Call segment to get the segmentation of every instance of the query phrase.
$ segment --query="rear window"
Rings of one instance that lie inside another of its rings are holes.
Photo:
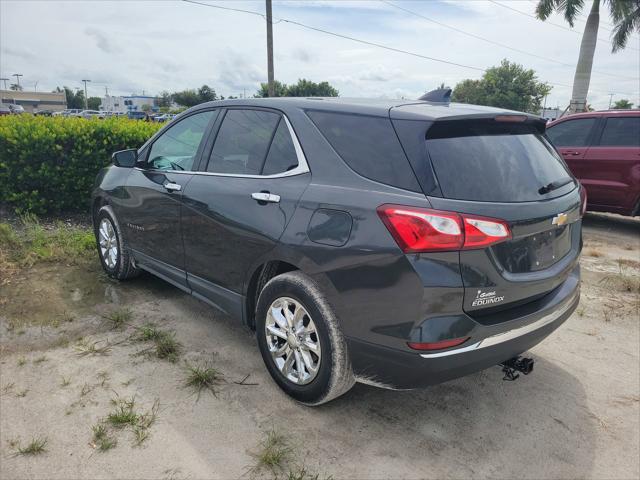
[[[465,200],[495,202],[525,202],[557,197],[575,188],[573,182],[541,194],[540,189],[554,182],[563,183],[570,175],[554,149],[534,127],[526,124],[514,124],[490,122],[436,122],[427,133],[427,147],[443,196],[447,198]]]
[[[373,180],[407,190],[421,191],[417,181],[409,163],[403,151],[389,118],[372,116],[318,111],[307,111],[308,115],[341,158],[347,163],[349,167],[359,174]]]
[[[640,146],[640,117],[609,117],[606,122],[600,141],[600,146]]]

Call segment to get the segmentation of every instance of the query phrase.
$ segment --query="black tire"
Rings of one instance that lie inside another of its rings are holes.
[[[270,280],[261,291],[258,299],[256,311],[256,331],[260,350],[267,369],[274,380],[283,391],[301,403],[312,406],[323,404],[347,392],[355,383],[345,339],[339,327],[339,322],[330,305],[315,282],[301,272],[295,271],[279,275]],[[286,297],[293,299],[302,305],[314,322],[321,349],[321,356],[316,376],[309,383],[301,385],[289,380],[279,369],[270,352],[265,327],[267,320],[267,311],[276,299]]]
[[[94,232],[96,237],[96,244],[100,261],[105,272],[112,278],[119,280],[125,280],[139,275],[140,271],[135,265],[131,254],[119,224],[111,207],[107,205],[100,208],[95,216]],[[104,220],[110,222],[116,237],[117,249],[118,250],[114,266],[109,266],[102,253],[100,245],[99,229]]]

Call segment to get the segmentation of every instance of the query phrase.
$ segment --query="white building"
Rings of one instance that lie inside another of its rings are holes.
[[[562,113],[562,111],[558,108],[543,108],[539,114],[539,115],[544,118],[548,121],[552,121],[557,119],[558,118],[559,118]]]
[[[120,112],[125,113],[131,111],[143,111],[146,105],[150,107],[152,111],[158,111],[157,98],[152,96],[139,95],[125,96],[114,96],[108,95],[102,98],[100,109],[106,111]]]

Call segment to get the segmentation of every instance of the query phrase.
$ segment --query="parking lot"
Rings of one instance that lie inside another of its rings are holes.
[[[282,393],[269,378],[251,333],[197,300],[148,275],[120,285],[103,277],[97,259],[86,265],[46,264],[18,272],[12,281],[0,287],[0,410],[0,478],[217,478],[260,477],[325,478],[637,478],[640,474],[639,446],[640,398],[640,220],[611,215],[588,214],[584,221],[584,247],[582,259],[582,296],[579,308],[557,332],[529,353],[536,361],[534,374],[506,383],[499,367],[425,390],[397,392],[359,385],[342,397],[317,409],[301,406]],[[116,444],[100,452],[93,430],[124,399],[134,399],[136,411],[151,418],[141,437],[135,428],[115,428],[108,433]],[[181,347],[175,363],[149,354],[149,344],[136,340],[136,333],[148,322],[175,335]],[[185,386],[188,365],[210,364],[223,375],[211,391],[197,393]],[[281,434],[287,447],[282,463],[273,468],[259,466],[268,432]],[[18,450],[36,438],[47,439],[42,455],[19,454]],[[127,318],[118,326],[116,312]]]

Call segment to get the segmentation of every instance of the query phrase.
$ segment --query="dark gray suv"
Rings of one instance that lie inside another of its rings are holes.
[[[319,405],[344,393],[357,381],[386,388],[408,389],[442,382],[498,364],[525,371],[515,359],[549,335],[573,312],[579,300],[579,254],[581,247],[581,219],[586,200],[583,192],[544,135],[546,123],[538,117],[493,108],[423,101],[364,100],[332,98],[276,98],[211,102],[189,109],[163,128],[140,149],[114,153],[114,165],[99,173],[91,202],[101,264],[109,275],[122,281],[144,269],[234,317],[256,332],[258,344],[269,373],[284,391],[304,404]]]

